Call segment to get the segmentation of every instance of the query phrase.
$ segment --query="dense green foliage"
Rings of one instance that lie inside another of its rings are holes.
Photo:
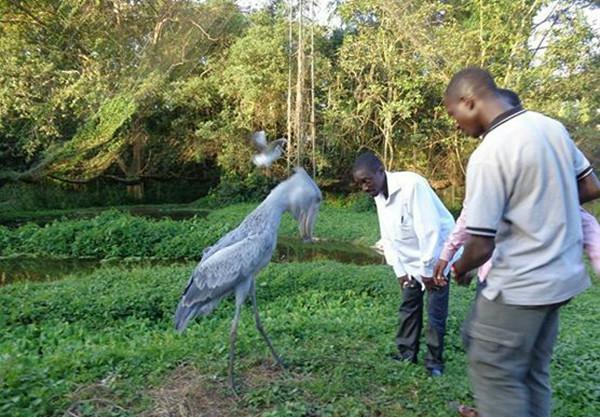
[[[0,1],[0,185],[6,181],[50,181],[82,187],[96,177],[126,187],[131,196],[141,200],[150,181],[186,179],[224,183],[223,194],[240,198],[261,190],[264,183],[248,177],[257,175],[250,162],[249,132],[262,127],[271,138],[286,135],[288,71],[296,66],[288,40],[286,2],[276,1],[263,11],[242,12],[232,0],[191,1],[160,0],[127,2],[33,0],[26,2]],[[597,159],[598,94],[589,86],[596,85],[599,72],[597,39],[582,10],[598,6],[589,1],[422,1],[346,0],[338,4],[339,27],[329,28],[315,25],[315,95],[317,138],[314,151],[318,175],[323,183],[347,179],[348,168],[360,148],[370,148],[382,155],[391,169],[413,169],[442,184],[452,183],[460,200],[464,163],[475,143],[459,136],[444,111],[440,95],[453,72],[469,64],[488,67],[502,87],[515,88],[529,108],[541,110],[564,121],[588,156]],[[286,170],[286,162],[280,161],[269,174],[278,179]],[[308,166],[312,151],[307,140],[303,164]],[[313,23],[306,19],[306,33]]]
[[[76,220],[56,220],[43,226],[33,223],[29,223],[15,229],[0,226],[0,256],[22,255],[70,257],[90,257],[99,258],[152,257],[166,259],[188,258],[198,259],[203,249],[216,241],[228,231],[235,227],[256,207],[256,203],[245,203],[214,210],[209,213],[207,217],[197,217],[187,220],[177,221],[168,219],[156,220],[136,216],[115,210],[106,211],[95,217]],[[321,211],[315,230],[315,235],[321,239],[368,244],[374,243],[378,236],[378,226],[374,212],[363,212],[325,204]],[[297,236],[297,223],[287,214],[282,221],[280,235]],[[345,227],[338,227],[343,220]],[[358,206],[358,210],[362,210],[363,206]]]
[[[180,222],[171,220],[154,221],[115,211],[108,211],[91,219],[64,221],[56,221],[41,227],[31,222],[15,230],[0,228],[0,239],[4,244],[0,250],[2,255],[28,254],[43,256],[86,257],[104,258],[137,256],[142,257],[179,258],[198,258],[203,248],[213,243],[231,227],[225,223],[211,223],[198,219]]]
[[[42,184],[14,183],[8,184],[0,190],[0,222],[22,211],[34,211],[58,209],[66,209],[113,206],[133,204],[141,204],[138,199],[132,198],[124,187],[116,187],[113,183],[99,182],[91,184],[66,187],[55,182],[48,181]],[[211,182],[193,181],[181,181],[149,182],[145,183],[143,203],[150,204],[168,202],[169,204],[188,203],[207,193],[211,186]],[[215,191],[215,197],[224,198],[228,195],[223,196]]]
[[[197,388],[211,393],[214,401],[227,396],[226,375],[228,329],[233,311],[231,300],[226,301],[210,316],[194,323],[181,337],[172,330],[172,315],[192,264],[179,267],[157,267],[149,269],[102,268],[89,275],[71,277],[59,282],[44,284],[14,284],[0,289],[0,415],[15,417],[60,416],[68,409],[82,416],[132,416],[153,407],[150,388],[164,385],[171,370],[183,363],[205,378]],[[392,349],[399,291],[391,273],[385,266],[362,267],[325,262],[306,264],[271,264],[259,278],[259,300],[264,324],[280,352],[291,365],[290,373],[271,369],[269,353],[253,325],[250,309],[244,309],[238,339],[238,370],[244,385],[239,403],[225,403],[227,415],[281,416],[449,416],[448,402],[452,400],[471,402],[466,373],[465,355],[460,346],[459,327],[473,295],[473,290],[453,287],[447,341],[447,371],[444,378],[430,380],[422,366],[400,364],[385,358]],[[600,320],[596,301],[600,292],[597,285],[562,309],[560,335],[553,360],[552,373],[556,417],[586,417],[594,415],[600,406],[597,393],[599,359],[594,324]],[[180,390],[193,381],[182,379]]]

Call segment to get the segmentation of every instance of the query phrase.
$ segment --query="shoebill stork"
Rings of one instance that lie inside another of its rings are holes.
[[[287,211],[297,220],[301,238],[305,241],[311,241],[315,222],[322,198],[319,188],[303,168],[296,168],[295,173],[275,187],[261,204],[243,220],[239,226],[225,235],[215,244],[205,249],[201,260],[192,273],[175,313],[175,329],[182,333],[194,317],[207,315],[213,311],[221,300],[230,294],[235,294],[235,312],[231,327],[228,372],[228,378],[231,388],[235,393],[233,366],[234,368],[235,345],[241,308],[248,296],[251,298],[256,327],[264,339],[276,362],[283,367],[283,362],[275,350],[260,321],[256,298],[255,277],[270,261],[276,246],[278,230],[283,213]]]

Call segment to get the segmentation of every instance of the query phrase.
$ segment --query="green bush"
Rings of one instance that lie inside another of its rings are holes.
[[[63,185],[49,181],[41,184],[10,183],[0,188],[0,202],[4,202],[3,210],[15,211],[49,209],[65,209],[83,207],[116,205],[120,205],[133,202],[128,196],[125,187],[106,186],[100,187],[93,184],[82,186]]]
[[[210,191],[208,198],[204,199],[204,203],[214,207],[230,204],[248,202],[262,201],[279,182],[278,178],[268,177],[255,171],[244,177],[240,177],[234,174],[225,174],[221,179],[218,185]]]
[[[130,204],[185,203],[189,203],[208,193],[213,181],[192,181],[181,180],[169,182],[149,181],[144,186],[144,197],[141,201],[128,195],[125,185],[98,181],[83,185],[70,185],[49,181],[39,184],[9,183],[0,188],[0,213],[12,213],[16,211],[34,211],[54,209],[69,209],[91,207],[104,207]]]
[[[108,210],[93,218],[76,220],[59,219],[43,226],[29,223],[15,229],[0,228],[0,257],[21,254],[58,257],[92,257],[96,258],[157,257],[165,259],[187,258],[198,259],[204,248],[213,243],[230,230],[234,228],[256,207],[256,203],[240,203],[211,211],[206,218],[197,217],[190,219],[177,221],[168,219],[156,220],[138,217],[116,210]],[[372,245],[379,238],[379,228],[375,213],[369,210],[360,211],[334,207],[326,203],[322,205],[315,229],[315,236],[321,239]],[[290,216],[284,215],[280,229],[280,236],[298,236],[297,222]]]
[[[0,249],[0,255],[28,254],[42,256],[83,257],[105,258],[146,257],[177,258],[198,258],[203,248],[213,243],[231,228],[229,224],[221,222],[211,222],[197,217],[186,221],[162,220],[153,220],[135,216],[115,210],[109,210],[91,219],[55,221],[42,227],[32,223],[27,224],[14,230],[4,228],[0,230],[0,241],[5,243]]]

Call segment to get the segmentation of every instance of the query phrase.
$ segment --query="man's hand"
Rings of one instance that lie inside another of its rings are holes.
[[[452,273],[453,271],[454,278],[458,285],[465,286],[469,286],[475,274],[471,271],[461,272],[455,268],[452,268]]]
[[[435,282],[433,277],[427,277],[421,276],[421,279],[426,289],[429,290],[434,289],[436,286]]]
[[[447,285],[447,281],[444,272],[447,267],[448,263],[449,262],[445,260],[439,259],[434,268],[433,275],[434,284],[439,287],[442,287]]]

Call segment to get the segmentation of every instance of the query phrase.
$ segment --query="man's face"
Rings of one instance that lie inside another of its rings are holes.
[[[385,181],[385,173],[383,168],[377,168],[374,172],[366,168],[360,168],[353,173],[354,180],[361,188],[364,192],[368,194],[372,197],[375,197],[380,194],[383,190],[384,185]]]
[[[477,110],[475,101],[472,99],[463,97],[459,98],[445,97],[444,102],[447,111],[450,117],[456,121],[459,129],[467,135],[475,138],[480,136],[485,130],[485,129],[479,120],[479,115]]]

